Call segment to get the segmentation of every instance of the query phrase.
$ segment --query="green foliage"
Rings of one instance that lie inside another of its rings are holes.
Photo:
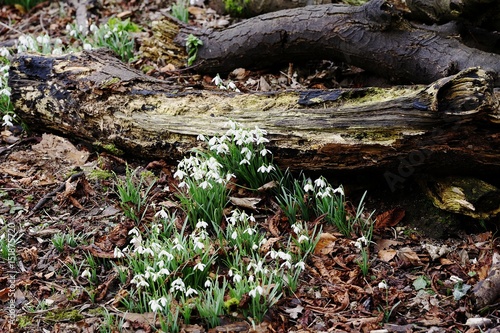
[[[32,10],[31,9],[40,3],[41,3],[47,0],[2,0],[1,2],[0,0],[0,4],[11,5],[18,5],[22,6],[26,11]]]
[[[203,42],[197,37],[191,34],[189,34],[186,41],[186,49],[188,53],[188,60],[187,62],[188,66],[192,65],[196,59],[198,51],[198,48],[203,45]]]
[[[187,0],[177,0],[176,3],[172,4],[172,16],[183,22],[187,23],[189,18],[189,14],[188,9],[189,1]]]
[[[120,200],[120,205],[124,212],[125,216],[133,220],[137,223],[139,223],[146,211],[148,199],[148,195],[155,183],[155,181],[147,181],[143,173],[137,175],[138,169],[131,171],[127,166],[125,179],[117,178],[116,191]]]
[[[236,16],[240,16],[245,13],[246,5],[250,3],[250,0],[223,0],[225,6],[225,10],[230,14]]]

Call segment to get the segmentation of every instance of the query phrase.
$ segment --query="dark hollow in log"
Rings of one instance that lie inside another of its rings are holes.
[[[112,145],[130,155],[148,159],[178,160],[192,148],[200,145],[196,138],[198,134],[211,135],[224,133],[224,125],[230,118],[246,127],[258,126],[268,131],[272,150],[279,165],[294,170],[384,170],[388,182],[395,184],[409,176],[417,166],[424,166],[437,171],[464,170],[499,171],[500,167],[500,137],[498,130],[500,115],[491,75],[479,68],[471,68],[456,75],[439,80],[428,86],[396,87],[389,89],[368,88],[321,91],[292,91],[247,94],[185,89],[169,82],[157,80],[129,68],[106,52],[85,52],[80,54],[52,57],[23,54],[13,60],[9,80],[16,111],[34,130],[52,132],[100,146]]]

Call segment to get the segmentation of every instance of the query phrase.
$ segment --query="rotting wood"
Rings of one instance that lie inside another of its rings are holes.
[[[224,125],[230,118],[248,127],[258,126],[269,132],[270,146],[279,165],[296,170],[352,170],[380,168],[397,171],[402,160],[410,158],[411,165],[426,165],[436,170],[473,170],[480,167],[483,172],[500,168],[498,123],[500,119],[497,99],[494,93],[492,76],[483,70],[473,68],[435,82],[427,87],[395,87],[391,89],[368,88],[321,91],[292,91],[246,94],[190,89],[152,78],[128,67],[106,52],[85,52],[57,57],[22,54],[13,59],[9,80],[16,111],[32,129],[52,132],[100,146],[110,145],[141,158],[177,160],[200,143],[196,141],[197,134],[214,135],[226,131]]]
[[[238,67],[250,69],[271,67],[296,62],[327,59],[350,64],[401,83],[422,83],[427,84],[443,77],[451,75],[470,67],[479,66],[500,74],[500,55],[486,52],[465,46],[456,36],[445,35],[437,29],[427,29],[422,26],[416,26],[405,19],[402,12],[385,0],[373,0],[360,7],[334,4],[310,6],[264,14],[233,25],[223,30],[202,30],[191,27],[181,27],[173,41],[170,34],[161,36],[162,25],[170,26],[168,19],[156,23],[157,29],[152,39],[144,43],[141,49],[146,55],[170,48],[174,51],[179,48],[184,48],[189,34],[195,34],[204,44],[199,48],[194,66],[196,70],[202,73],[227,73]],[[163,52],[161,57],[167,57],[169,52]]]

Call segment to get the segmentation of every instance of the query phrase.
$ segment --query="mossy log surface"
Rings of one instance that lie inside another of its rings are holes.
[[[16,111],[33,130],[52,132],[100,146],[111,145],[130,155],[146,159],[158,159],[177,160],[200,143],[196,139],[198,134],[211,135],[223,133],[226,129],[224,125],[230,119],[249,127],[258,126],[268,131],[271,148],[279,165],[293,169],[320,170],[355,170],[369,168],[383,168],[396,171],[404,158],[414,165],[427,165],[435,169],[452,168],[471,169],[479,167],[500,170],[499,110],[492,77],[484,70],[472,68],[425,86],[327,90],[289,91],[265,93],[232,93],[216,90],[198,90],[155,79],[131,69],[106,52],[84,52],[77,54],[55,57],[25,54],[19,55],[12,61],[9,82]]]

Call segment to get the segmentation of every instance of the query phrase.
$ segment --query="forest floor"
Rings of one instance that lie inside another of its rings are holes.
[[[151,184],[139,228],[150,229],[159,208],[182,215],[175,189],[179,182],[173,176],[177,164],[163,161],[143,161],[139,157],[121,157],[98,151],[52,134],[39,133],[34,125],[27,131],[15,127],[2,131],[0,149],[0,229],[2,245],[0,263],[0,332],[149,332],[159,328],[152,313],[130,313],[119,301],[134,288],[129,279],[123,284],[113,267],[113,248],[130,242],[131,221],[124,212],[116,184],[128,179],[127,168],[146,174]],[[267,312],[260,323],[242,315],[238,310],[226,311],[216,326],[210,327],[194,310],[189,323],[179,323],[180,332],[486,332],[499,324],[499,306],[495,302],[500,283],[495,278],[486,290],[481,281],[496,274],[499,262],[497,255],[498,241],[492,228],[498,218],[487,224],[439,211],[409,178],[406,187],[393,194],[384,182],[368,181],[366,175],[355,179],[334,179],[344,185],[347,197],[346,212],[353,215],[365,189],[365,218],[373,211],[374,232],[372,242],[366,247],[369,266],[367,274],[363,274],[358,263],[361,253],[355,245],[357,237],[346,237],[319,218],[304,222],[312,227],[322,225],[320,240],[307,259],[296,290],[285,294]],[[358,69],[323,61],[286,68],[255,72],[240,70],[230,76],[244,92],[283,89],[352,87],[386,83],[368,77]],[[12,6],[0,5],[0,46],[11,46],[21,34],[47,34],[53,38],[67,38],[64,28],[75,20],[75,9],[64,2],[47,1],[26,12]],[[170,12],[170,7],[162,1],[103,1],[101,7],[89,7],[90,19],[96,24],[112,17],[129,18],[144,29],[135,35],[138,45],[150,35],[151,22]],[[258,199],[259,203],[254,206],[247,204],[245,208],[257,218],[255,228],[267,238],[286,239],[292,231],[272,196],[265,192],[256,194],[239,188],[238,197]],[[151,59],[140,59],[130,65],[140,68],[148,64],[150,74],[159,78],[176,77],[179,83],[200,87],[213,85],[212,78],[177,70],[168,64],[157,64]],[[192,7],[189,24],[224,27],[233,20],[206,8]],[[81,274],[89,265],[89,256],[94,256],[98,266],[92,281]],[[218,267],[214,274],[228,275],[228,267]],[[486,305],[478,309],[478,296]],[[69,177],[82,170],[80,177]]]

